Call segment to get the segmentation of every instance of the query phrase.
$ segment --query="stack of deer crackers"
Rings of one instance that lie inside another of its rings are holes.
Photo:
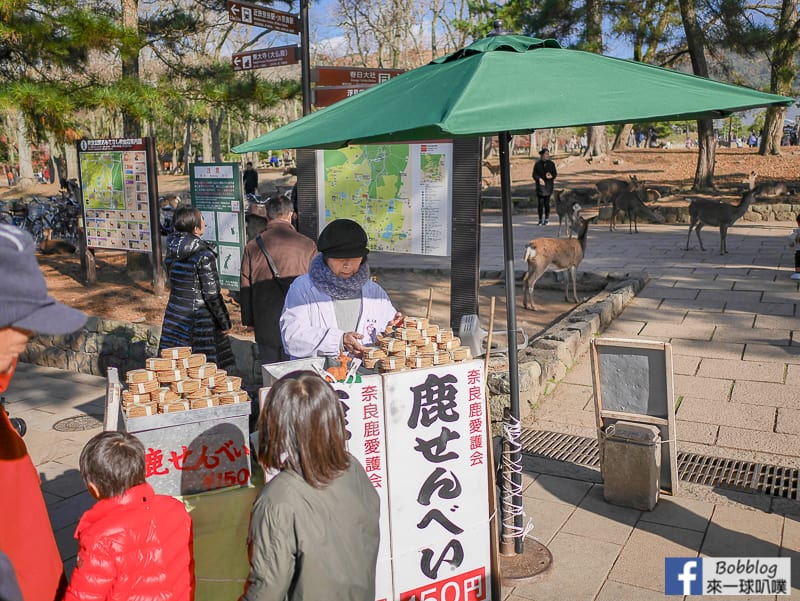
[[[129,418],[153,415],[159,413],[171,413],[250,401],[246,392],[241,390],[241,377],[229,376],[225,370],[219,369],[215,363],[208,361],[203,353],[192,354],[191,347],[176,347],[161,350],[161,357],[147,359],[145,368],[127,372],[126,379],[128,388],[122,392],[122,406]]]
[[[399,326],[390,327],[384,334],[378,337],[378,345],[365,351],[363,360],[365,367],[384,373],[394,372],[406,369],[426,368],[472,359],[469,347],[462,346],[459,338],[455,336],[451,328],[441,328],[437,325],[431,324],[427,318],[406,317]]]

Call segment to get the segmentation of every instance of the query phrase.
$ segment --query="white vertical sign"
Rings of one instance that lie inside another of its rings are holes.
[[[348,451],[361,463],[380,498],[380,544],[376,572],[376,601],[387,601],[392,599],[392,585],[390,537],[389,504],[386,469],[386,449],[383,386],[381,376],[361,376],[361,382],[350,384],[338,382],[333,384],[345,410]]]
[[[414,370],[384,375],[389,496],[395,601],[442,600],[483,601],[491,598],[489,579],[490,564],[486,421],[484,397],[485,385],[482,361],[471,361],[422,370]]]

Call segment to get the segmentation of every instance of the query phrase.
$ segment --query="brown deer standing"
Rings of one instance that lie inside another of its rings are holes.
[[[629,227],[629,233],[638,233],[638,217],[640,214],[657,223],[663,223],[664,219],[661,215],[655,212],[645,205],[642,199],[643,189],[642,183],[637,179],[635,175],[632,175],[627,189],[614,196],[612,200],[612,211],[609,228],[610,232],[615,229],[616,217],[619,211],[625,211],[628,219]]]
[[[605,179],[594,183],[598,191],[598,206],[606,203],[613,199],[619,193],[627,190],[629,186],[629,181],[621,179]],[[635,178],[635,176],[630,177]]]
[[[574,239],[539,238],[530,241],[526,247],[524,258],[528,265],[528,270],[523,279],[523,305],[525,309],[537,310],[533,297],[534,285],[548,269],[555,271],[568,271],[571,277],[573,292],[573,302],[578,303],[576,287],[576,274],[577,268],[584,256],[589,220],[585,220],[579,214],[573,228],[578,237]],[[569,302],[569,278],[565,277],[565,300]]]
[[[746,212],[758,193],[758,189],[755,185],[757,174],[754,170],[748,177],[749,189],[743,196],[739,203],[735,205],[710,199],[695,199],[691,201],[689,206],[690,220],[690,225],[687,237],[686,249],[688,252],[691,232],[694,228],[701,250],[705,251],[700,235],[700,231],[704,225],[720,228],[720,254],[727,254],[726,236],[728,228],[740,218]]]
[[[490,172],[491,176],[491,182],[494,183],[500,175],[501,168],[499,164],[495,165],[487,160],[483,160],[482,163],[485,168]]]

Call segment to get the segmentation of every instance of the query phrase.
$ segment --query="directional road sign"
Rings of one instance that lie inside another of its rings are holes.
[[[333,104],[351,96],[353,96],[364,90],[368,89],[371,85],[357,85],[353,86],[316,86],[313,90],[313,103],[316,108],[322,108]]]
[[[381,83],[404,72],[402,69],[373,68],[359,67],[317,67],[312,69],[311,80],[319,86],[334,86],[343,85],[347,86],[360,85],[369,85]]]
[[[228,0],[227,4],[230,21],[288,33],[297,34],[300,30],[297,15],[276,10],[252,3],[235,0]]]
[[[299,48],[295,45],[284,46],[233,54],[232,59],[233,71],[241,71],[280,66],[299,63],[300,57]]]

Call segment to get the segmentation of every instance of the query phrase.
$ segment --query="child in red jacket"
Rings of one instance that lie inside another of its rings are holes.
[[[172,497],[155,494],[151,486],[145,482],[145,452],[142,443],[132,435],[122,432],[102,432],[89,441],[80,455],[80,472],[89,491],[99,501],[83,515],[78,525],[75,536],[79,541],[78,559],[64,601],[126,600],[192,601],[194,597],[194,570],[191,520],[182,503]]]

